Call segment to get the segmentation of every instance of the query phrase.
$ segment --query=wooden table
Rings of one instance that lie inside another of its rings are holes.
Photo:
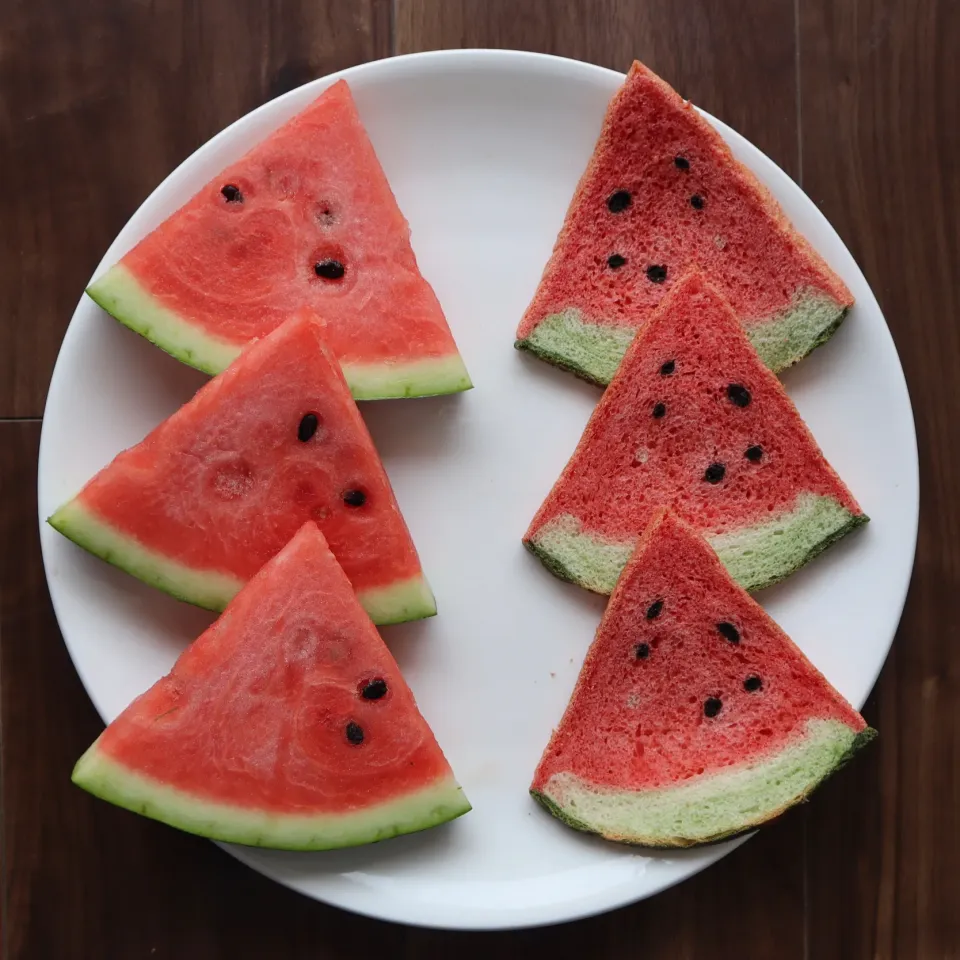
[[[398,957],[522,957],[548,950],[554,958],[774,958],[778,960],[960,957],[960,233],[960,3],[951,0],[264,0],[9,0],[0,7],[0,173],[8,212],[0,223],[0,689],[2,693],[2,956],[8,960]],[[606,916],[551,929],[494,935],[438,933],[367,921],[307,900],[266,881],[207,843],[96,802],[69,784],[69,768],[101,727],[62,645],[41,569],[35,509],[35,463],[45,393],[62,334],[87,278],[122,224],[166,173],[220,128],[264,101],[317,76],[363,61],[425,49],[461,46],[515,47],[567,55],[625,70],[634,55],[668,78],[682,93],[737,128],[798,180],[839,231],[872,283],[897,342],[914,402],[920,445],[923,508],[915,576],[898,638],[865,714],[882,732],[878,745],[825,787],[814,803],[775,825],[707,872],[654,899]]]

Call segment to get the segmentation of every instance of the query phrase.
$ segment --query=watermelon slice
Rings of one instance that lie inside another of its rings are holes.
[[[88,294],[117,319],[184,362],[208,373],[219,373],[238,356],[244,344],[271,331],[299,307],[312,307],[324,317],[328,344],[339,359],[355,398],[366,399],[452,393],[470,388],[471,383],[437,298],[419,271],[409,238],[409,230],[359,117],[347,83],[340,80],[324,92],[315,102],[222,172],[88,288]]]
[[[135,446],[123,452],[48,520],[56,529],[91,552],[176,597],[213,610],[222,610],[244,583],[275,555],[306,520],[316,519],[370,616],[380,624],[435,615],[436,605],[384,469],[335,359],[324,349],[324,325],[303,312],[248,349],[227,371],[205,384],[195,397]]]
[[[179,657],[171,672],[131,704],[105,731],[76,764],[72,781],[105,800],[203,837],[255,846],[311,850],[358,845],[429,828],[462,815],[471,809],[401,674],[315,524],[309,522],[237,595],[222,616]]]
[[[776,377],[760,361],[728,303],[693,271],[664,298],[658,310],[636,338],[592,416],[574,454],[525,535],[524,542],[556,574],[597,592],[610,593],[640,534],[658,506],[670,506],[708,538],[736,580],[746,589],[756,590],[783,579],[868,518],[828,464]]]
[[[731,303],[764,362],[777,371],[799,360],[833,335],[854,299],[845,285],[789,223],[777,203],[747,168],[735,160],[717,131],[660,78],[637,62],[608,107],[594,155],[581,179],[536,294],[520,324],[515,345],[597,384],[609,383],[631,339],[651,315],[662,297],[691,264],[696,264]]]
[[[801,800],[876,735],[761,608],[733,582],[705,541],[673,514],[657,512],[618,583],[584,663],[572,699],[541,760],[530,789],[534,797],[568,825],[614,840],[657,847],[682,847],[721,840],[767,822]]]

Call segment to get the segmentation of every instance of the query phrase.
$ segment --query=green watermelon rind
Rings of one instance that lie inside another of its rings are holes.
[[[178,599],[215,612],[221,612],[244,584],[239,578],[217,571],[193,569],[151,550],[94,514],[75,498],[59,508],[47,521],[55,529],[82,548],[150,585]],[[435,599],[423,574],[383,586],[358,591],[358,599],[375,624],[382,625],[404,622],[434,616],[437,612]]]
[[[230,342],[207,334],[175,312],[164,306],[144,289],[132,272],[122,264],[116,264],[85,290],[95,302],[118,321],[178,360],[207,374],[216,375],[228,367],[240,354],[244,345]],[[356,400],[392,399],[452,394],[472,389],[472,383],[460,355],[456,352],[445,357],[429,358],[409,361],[343,365],[344,376]]]
[[[838,720],[808,719],[803,739],[759,761],[705,775],[679,785],[638,791],[592,786],[568,771],[553,775],[540,789],[531,788],[531,795],[557,818],[572,828],[623,843],[651,848],[668,849],[716,843],[750,831],[782,815],[787,809],[807,800],[814,790],[852,759],[854,755],[876,737],[876,731],[868,727],[858,732]]]
[[[852,512],[832,497],[801,492],[792,508],[768,520],[727,533],[706,536],[732,577],[747,591],[764,589],[786,578],[869,519],[865,514]],[[585,532],[579,519],[571,514],[563,514],[545,523],[524,545],[556,576],[597,593],[610,595],[635,545],[635,540],[617,541]]]
[[[132,273],[122,264],[114,266],[86,289],[86,293],[108,313],[125,326],[142,336],[178,360],[210,375],[215,375],[227,368],[241,353],[241,346],[209,335],[187,322],[175,312],[165,307],[144,290]]]
[[[110,757],[95,742],[77,762],[72,775],[73,783],[94,795],[115,805],[190,833],[215,840],[248,846],[301,851],[327,850],[364,845],[431,828],[452,820],[470,811],[471,805],[452,775],[416,791],[360,810],[352,809],[343,813],[287,814],[218,802],[193,795],[134,771]]]
[[[638,329],[588,321],[578,309],[568,308],[545,316],[526,337],[516,340],[515,346],[598,386],[609,384]],[[787,311],[773,318],[746,326],[746,332],[762,361],[774,372],[779,372],[798,362],[829,340],[844,320],[849,307],[819,293],[806,290],[797,296]]]

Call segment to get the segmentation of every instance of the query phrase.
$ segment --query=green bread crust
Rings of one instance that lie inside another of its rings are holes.
[[[583,320],[580,310],[569,308],[561,312],[549,315],[542,320],[527,337],[516,341],[514,345],[589,382],[602,386],[609,384],[636,332],[636,328],[631,328],[591,323]]]
[[[359,810],[352,809],[343,813],[287,814],[207,800],[141,774],[114,760],[98,747],[98,741],[93,744],[75,765],[72,782],[95,796],[118,806],[193,834],[215,840],[258,847],[304,851],[334,849],[368,844],[427,829],[452,820],[470,811],[471,805],[452,775],[412,793]]]
[[[142,286],[132,272],[122,264],[117,264],[87,288],[87,294],[116,319],[182,362],[211,375],[221,373],[240,354],[244,345],[223,340],[210,335],[163,305]],[[454,353],[445,357],[421,359],[403,363],[385,362],[381,364],[348,364],[343,366],[344,375],[355,399],[366,400],[428,396],[462,392],[473,387],[460,354]]]
[[[686,847],[723,841],[773,820],[791,807],[806,800],[814,790],[876,736],[876,731],[868,727],[858,733],[838,720],[809,719],[803,737],[774,754],[757,761],[684,781],[682,785],[635,791],[591,784],[568,772],[554,773],[540,790],[532,789],[531,794],[553,815],[574,829],[596,834],[618,842],[656,848]]]
[[[780,317],[746,327],[746,333],[761,359],[772,371],[779,372],[795,364],[828,341],[835,333],[847,315],[848,307],[825,295],[811,291],[796,298],[793,304],[785,314]]]
[[[746,590],[755,591],[768,587],[790,575],[832,544],[869,519],[865,514],[854,514],[831,497],[802,492],[792,508],[768,520],[730,532],[706,537],[734,579]],[[579,519],[571,514],[562,514],[542,526],[524,545],[556,576],[601,594],[610,594],[634,548],[636,539],[620,541],[585,532]]]
[[[220,613],[244,584],[238,577],[217,571],[193,569],[144,546],[131,536],[122,532],[87,509],[77,498],[58,509],[46,522],[82,548],[152,586],[178,599]],[[359,591],[357,597],[373,622],[379,624],[397,623],[434,616],[438,610],[432,592],[422,574],[389,585]]]
[[[612,378],[636,332],[635,328],[586,321],[578,309],[568,308],[543,318],[527,337],[516,341],[515,346],[597,385],[606,386]],[[799,293],[786,311],[768,320],[749,325],[745,330],[763,362],[774,372],[778,372],[802,359],[829,339],[836,332],[847,312],[847,307],[818,291],[806,290]]]

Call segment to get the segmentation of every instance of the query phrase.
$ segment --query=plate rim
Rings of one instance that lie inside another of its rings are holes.
[[[140,210],[203,155],[211,151],[237,127],[278,110],[285,101],[302,95],[307,88],[318,94],[340,78],[349,81],[361,74],[401,72],[425,66],[441,73],[446,63],[489,70],[507,62],[511,65],[531,65],[534,70],[579,72],[581,82],[593,77],[622,83],[627,74],[579,59],[529,51],[478,47],[425,51],[366,61],[316,78],[267,101],[233,120],[186,156],[142,200],[113,239],[91,275],[91,281],[123,255],[131,244],[123,239]],[[437,916],[406,917],[397,912],[356,903],[350,892],[337,900],[320,897],[300,889],[292,878],[277,876],[252,858],[256,851],[211,841],[249,868],[296,893],[361,916],[423,928],[467,931],[528,929],[571,922],[613,911],[656,895],[710,867],[753,836],[755,831],[729,841],[695,868],[648,891],[611,896],[601,905],[582,906],[566,901],[546,910],[539,908],[534,919],[502,914],[499,919],[459,921],[448,907],[435,908]],[[910,556],[899,591],[896,614],[883,655],[870,680],[864,700],[872,690],[889,656],[902,616],[914,572],[919,522],[919,464],[914,410],[899,353],[889,327],[872,288],[851,251],[816,203],[788,173],[751,141],[702,108],[695,108],[718,129],[728,143],[737,143],[751,150],[750,169],[764,168],[803,197],[824,230],[830,232],[847,253],[854,269],[858,272],[883,323],[883,332],[897,361],[898,388],[906,401],[910,447],[910,500],[902,509],[909,512]],[[64,333],[51,376],[43,411],[37,466],[38,517],[44,575],[57,624],[73,666],[102,721],[107,717],[76,657],[50,575],[51,552],[41,500],[43,473],[51,458],[47,415],[64,379],[58,376],[70,340],[79,335],[75,320],[85,304],[86,294],[83,290]]]

